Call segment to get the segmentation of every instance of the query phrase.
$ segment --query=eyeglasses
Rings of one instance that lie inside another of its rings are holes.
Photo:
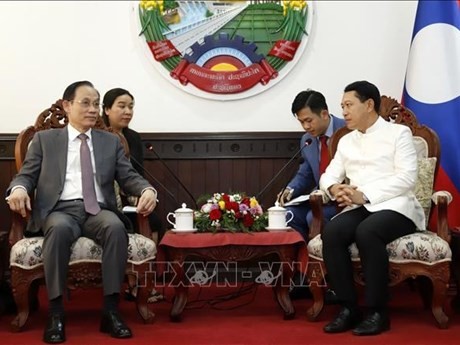
[[[90,108],[91,105],[95,108],[99,109],[101,105],[99,101],[95,101],[91,102],[90,100],[85,99],[83,100],[73,100],[70,102],[75,102],[81,105],[81,107],[86,109]]]

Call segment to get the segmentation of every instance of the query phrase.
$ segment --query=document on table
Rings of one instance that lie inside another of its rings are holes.
[[[307,195],[302,195],[295,198],[284,204],[285,208],[287,206],[293,206],[298,205],[304,202],[309,200],[310,195],[309,194]]]
[[[125,213],[134,213],[138,211],[136,211],[137,207],[133,206],[126,206],[124,207],[123,207],[122,211]]]

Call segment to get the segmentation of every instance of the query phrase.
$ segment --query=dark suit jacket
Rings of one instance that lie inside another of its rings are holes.
[[[29,194],[35,190],[35,194],[32,217],[27,227],[27,232],[39,232],[44,220],[50,213],[58,202],[63,189],[67,162],[68,134],[67,127],[59,129],[54,129],[37,132],[34,137],[28,150],[22,169],[14,178],[7,190],[7,196],[15,185],[25,186]],[[119,137],[109,132],[93,129],[92,136],[96,169],[96,179],[100,187],[108,209],[120,214],[117,209],[114,187],[114,180],[116,180],[122,189],[132,195],[140,195],[143,189],[151,186],[145,179],[138,174],[126,157]]]
[[[138,132],[127,127],[122,130],[122,132],[128,143],[130,154],[131,160],[132,165],[141,176],[144,176],[143,164],[144,160],[144,154],[141,137]]]
[[[295,189],[292,198],[309,193],[319,185],[319,156],[318,139],[307,133],[302,136],[299,146],[303,147],[308,140],[311,139],[311,144],[303,149],[302,150],[302,155],[303,161],[300,166],[297,173],[288,185],[288,187]],[[336,132],[337,130],[345,125],[344,120],[331,115],[333,122],[333,132]]]
[[[144,176],[144,169],[143,165],[144,161],[144,148],[142,144],[142,139],[138,132],[127,127],[122,130],[122,132],[129,146],[131,162],[133,166],[141,176]],[[159,217],[154,210],[149,216],[149,221],[150,227],[153,232],[158,232],[163,233],[164,228],[163,223]],[[137,217],[132,213],[127,213],[126,215],[135,226],[137,223]]]

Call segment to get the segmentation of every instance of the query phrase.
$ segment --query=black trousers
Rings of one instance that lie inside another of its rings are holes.
[[[389,259],[386,249],[387,244],[400,237],[415,232],[416,227],[412,220],[397,212],[389,210],[384,210],[371,213],[363,206],[356,209],[342,213],[327,223],[322,233],[323,249],[323,256],[328,274],[328,279],[338,298],[343,304],[349,307],[356,307],[358,299],[353,278],[353,272],[350,254],[348,247],[355,241],[359,251],[365,282],[365,301],[367,306],[371,308],[382,309],[386,307],[388,300],[389,266]]]

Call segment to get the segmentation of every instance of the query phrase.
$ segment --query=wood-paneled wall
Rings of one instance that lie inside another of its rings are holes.
[[[16,173],[16,169],[14,159],[14,148],[15,140],[18,134],[1,134],[0,137],[0,231],[9,231],[11,223],[11,216],[10,211],[8,206],[4,200],[6,190],[11,180]]]
[[[258,195],[267,184],[289,160],[299,148],[299,141],[303,132],[250,132],[245,133],[141,133],[145,148],[153,146],[154,152],[146,148],[144,168],[172,193],[173,197],[154,181],[150,181],[158,189],[160,202],[156,211],[166,225],[166,214],[175,210],[184,202],[193,209],[193,201],[167,169],[169,168],[187,188],[196,200],[203,194],[218,192],[245,192],[250,195]],[[0,190],[4,194],[7,187],[16,172],[14,160],[14,145],[17,134],[0,134]],[[287,168],[259,198],[264,209],[272,206],[277,194],[297,171],[299,159],[295,159]],[[11,221],[10,211],[6,203],[0,201],[0,217],[2,229],[9,229]]]

